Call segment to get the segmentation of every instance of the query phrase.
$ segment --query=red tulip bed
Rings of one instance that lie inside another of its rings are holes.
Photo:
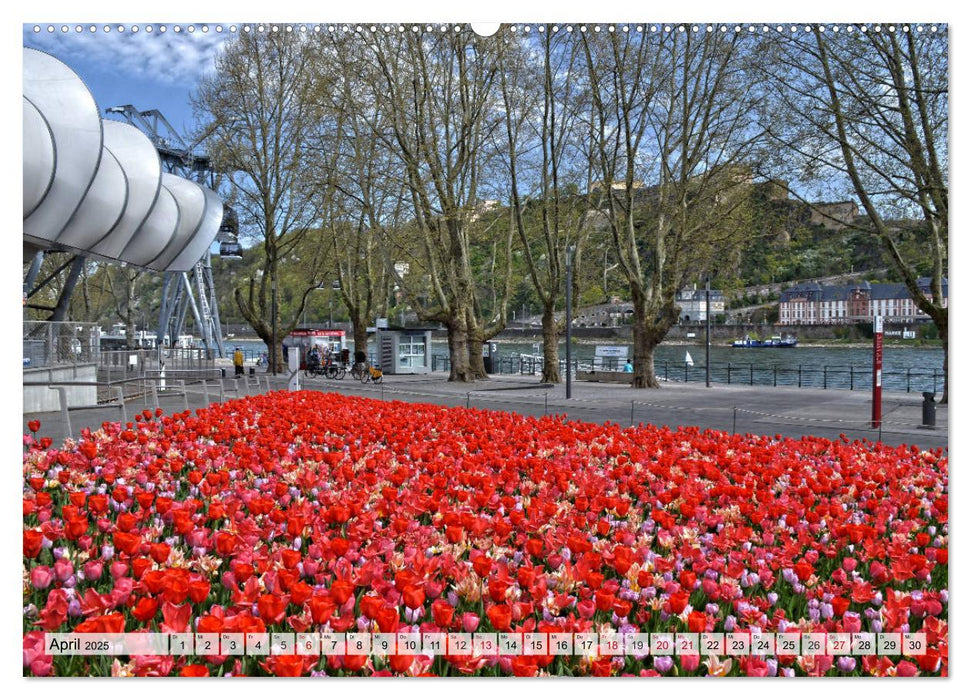
[[[807,437],[799,440],[647,426],[629,428],[487,411],[387,402],[306,391],[269,393],[168,416],[146,412],[126,426],[110,422],[58,447],[34,432],[23,437],[23,645],[25,674],[69,676],[132,675],[626,675],[873,676],[948,675],[948,461],[943,452]],[[728,632],[752,629],[768,632],[919,632],[927,635],[926,653],[919,656],[408,656],[49,656],[44,649],[44,632],[600,632]]]

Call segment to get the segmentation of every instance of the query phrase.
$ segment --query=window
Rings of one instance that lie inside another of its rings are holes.
[[[398,350],[398,366],[400,370],[410,369],[415,370],[420,369],[424,369],[426,366],[425,354],[426,350],[425,338],[423,334],[420,336],[402,336],[399,341]]]

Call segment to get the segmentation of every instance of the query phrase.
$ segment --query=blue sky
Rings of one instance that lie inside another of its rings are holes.
[[[202,76],[214,69],[214,60],[221,50],[221,45],[231,36],[228,25],[204,24],[101,24],[32,23],[23,25],[23,45],[48,52],[63,61],[83,79],[94,97],[103,115],[106,108],[130,103],[141,111],[158,109],[179,133],[186,134],[194,125],[190,97]],[[223,28],[222,32],[215,31],[217,26]],[[97,27],[95,32],[90,31],[91,26]]]

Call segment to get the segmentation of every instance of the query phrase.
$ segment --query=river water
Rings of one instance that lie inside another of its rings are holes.
[[[711,381],[718,383],[864,389],[872,387],[872,347],[808,346],[789,348],[735,348],[725,345],[711,345]],[[882,385],[887,391],[933,392],[940,394],[943,388],[943,351],[939,348],[923,348],[884,346]],[[664,345],[655,350],[655,374],[665,381],[705,381],[705,345]],[[539,371],[542,343],[500,340],[496,345],[498,358],[495,362],[496,371],[503,374],[530,374]],[[615,340],[605,340],[600,343],[574,343],[572,361],[579,372],[603,366],[602,358],[595,358],[596,345],[626,347],[628,356],[633,358],[631,346]],[[227,349],[239,346],[252,358],[267,349],[260,340],[227,340]],[[447,342],[435,340],[431,345],[435,369],[447,369]],[[622,368],[625,357],[615,361],[607,360],[605,369]],[[565,342],[561,341],[558,353],[565,368]],[[373,343],[368,350],[373,355]]]

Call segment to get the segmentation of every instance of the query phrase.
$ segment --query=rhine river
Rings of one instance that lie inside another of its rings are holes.
[[[711,379],[717,383],[838,388],[863,390],[872,387],[872,347],[809,346],[780,349],[732,348],[723,343],[711,346]],[[933,391],[939,395],[943,388],[943,351],[939,348],[896,347],[887,345],[884,349],[883,386],[888,391]],[[705,381],[705,345],[662,344],[655,350],[655,373],[660,379],[668,381]],[[502,374],[528,374],[539,369],[538,361],[531,360],[542,352],[540,342],[498,341],[496,371]],[[572,354],[576,369],[581,372],[602,366],[602,358],[594,358],[597,345],[625,347],[628,356],[632,357],[631,345],[614,340],[575,342]],[[227,340],[227,352],[239,345],[251,358],[266,350],[266,346],[258,340]],[[445,370],[448,353],[445,340],[432,342],[433,369]],[[605,369],[622,369],[624,357],[616,361],[607,360]],[[561,362],[565,360],[565,342],[560,342],[559,352]],[[374,345],[369,345],[369,352],[374,353]]]

